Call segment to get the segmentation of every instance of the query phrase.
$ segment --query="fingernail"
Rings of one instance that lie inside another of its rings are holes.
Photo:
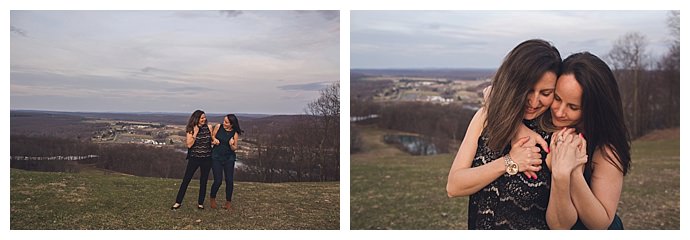
[[[581,134],[580,132],[579,136],[584,139],[582,132]]]
[[[547,146],[546,149],[545,149],[547,153],[550,153],[550,150]]]

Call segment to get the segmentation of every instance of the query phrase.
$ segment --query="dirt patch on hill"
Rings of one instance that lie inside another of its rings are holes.
[[[665,129],[655,130],[635,140],[640,140],[649,141],[658,140],[679,139],[680,137],[680,129],[678,128],[668,128],[670,129]]]

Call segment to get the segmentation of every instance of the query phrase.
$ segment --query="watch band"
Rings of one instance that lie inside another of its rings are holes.
[[[504,155],[504,159],[506,167],[510,166],[508,165],[514,162],[510,156],[511,155],[508,154]]]

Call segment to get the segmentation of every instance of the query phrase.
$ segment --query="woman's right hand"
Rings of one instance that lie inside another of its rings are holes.
[[[200,129],[199,126],[194,126],[193,132],[193,136],[196,137]]]
[[[511,140],[511,144],[515,144],[519,139],[526,137],[530,137],[530,140],[534,140],[536,145],[540,145],[543,150],[547,153],[551,152],[550,151],[549,146],[545,140],[541,137],[541,135],[532,130],[523,124],[519,124],[518,129],[515,135],[515,137]]]
[[[519,172],[523,172],[527,177],[536,179],[536,175],[535,172],[541,171],[541,165],[542,161],[539,147],[536,147],[535,142],[529,136],[521,138],[516,142],[512,146],[511,150],[509,154],[513,161],[518,164]]]
[[[540,145],[542,149],[548,153],[550,152],[549,146],[546,142],[541,136],[541,135],[532,130],[523,124],[519,124],[517,132],[514,137],[511,141],[511,144],[515,144],[521,139],[525,137],[529,137],[531,139],[527,143],[528,146]],[[524,174],[529,178],[533,179],[537,179],[536,173],[532,171],[525,171]],[[540,155],[539,151],[536,153]]]

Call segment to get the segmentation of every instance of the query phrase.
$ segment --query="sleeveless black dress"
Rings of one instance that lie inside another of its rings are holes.
[[[551,174],[544,160],[541,169],[537,174],[537,179],[529,179],[521,172],[512,176],[505,173],[497,179],[479,191],[470,196],[468,214],[468,229],[548,229],[546,218],[546,211],[549,201]],[[495,151],[488,148],[486,136],[483,132],[478,141],[478,147],[471,167],[477,167],[496,160],[504,161],[501,157],[510,152],[511,147],[507,146],[502,151]],[[539,134],[549,143],[552,136],[539,128],[536,120],[524,121],[525,125]],[[541,149],[542,160],[546,159],[546,152]]]

